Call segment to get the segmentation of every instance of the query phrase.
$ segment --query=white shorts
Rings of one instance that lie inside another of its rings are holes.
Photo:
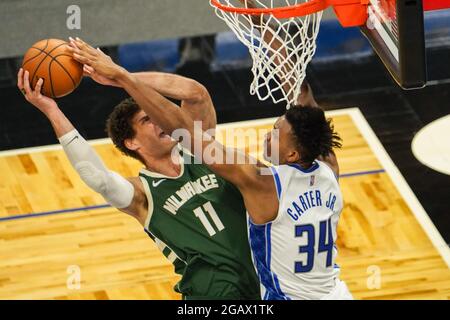
[[[354,300],[354,299],[347,286],[346,283],[338,279],[337,278],[335,288],[328,294],[321,298],[321,300]]]

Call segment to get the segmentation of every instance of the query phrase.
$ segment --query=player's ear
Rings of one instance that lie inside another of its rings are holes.
[[[294,163],[300,160],[300,155],[298,151],[294,149],[290,149],[292,150],[289,150],[286,156],[286,159],[288,163]]]
[[[125,147],[130,150],[135,151],[138,149],[139,149],[140,145],[136,140],[137,139],[131,138],[127,138],[129,139],[125,139],[124,142]]]

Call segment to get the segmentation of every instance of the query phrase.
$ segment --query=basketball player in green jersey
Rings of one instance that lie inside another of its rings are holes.
[[[116,147],[125,154],[141,161],[146,166],[136,178],[126,179],[106,168],[101,160],[61,111],[55,101],[40,94],[43,79],[38,81],[34,91],[29,87],[29,73],[20,70],[18,76],[18,86],[27,100],[44,113],[51,123],[71,163],[82,179],[89,187],[102,195],[108,203],[138,220],[163,253],[173,264],[181,279],[174,289],[186,299],[240,299],[255,300],[260,299],[259,281],[253,265],[247,236],[246,211],[241,194],[233,185],[215,174],[204,164],[184,163],[176,142],[164,133],[140,108],[131,98],[115,107],[107,123],[107,130]],[[148,91],[156,90],[162,95],[182,101],[180,111],[194,121],[202,121],[204,131],[216,127],[216,116],[211,99],[205,88],[193,80],[174,75],[148,72],[134,75],[146,84]],[[105,85],[119,86],[117,82],[106,79],[85,66],[85,72],[98,82]],[[171,156],[174,148],[178,154]]]

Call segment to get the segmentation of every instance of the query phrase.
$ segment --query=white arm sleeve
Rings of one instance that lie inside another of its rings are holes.
[[[134,197],[134,186],[127,180],[118,174],[107,169],[102,161],[93,149],[87,142],[76,130],[74,130],[59,138],[59,140],[69,160],[84,182],[92,189],[102,195],[109,204],[119,209],[123,209],[130,206]]]

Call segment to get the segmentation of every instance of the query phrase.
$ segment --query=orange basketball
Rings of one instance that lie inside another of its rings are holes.
[[[31,47],[26,53],[23,60],[22,68],[30,73],[30,84],[33,89],[40,78],[44,79],[41,93],[52,98],[59,98],[67,95],[74,91],[80,83],[83,76],[83,66],[72,58],[72,54],[68,49],[68,43],[62,40],[54,39],[47,39],[38,42]]]

